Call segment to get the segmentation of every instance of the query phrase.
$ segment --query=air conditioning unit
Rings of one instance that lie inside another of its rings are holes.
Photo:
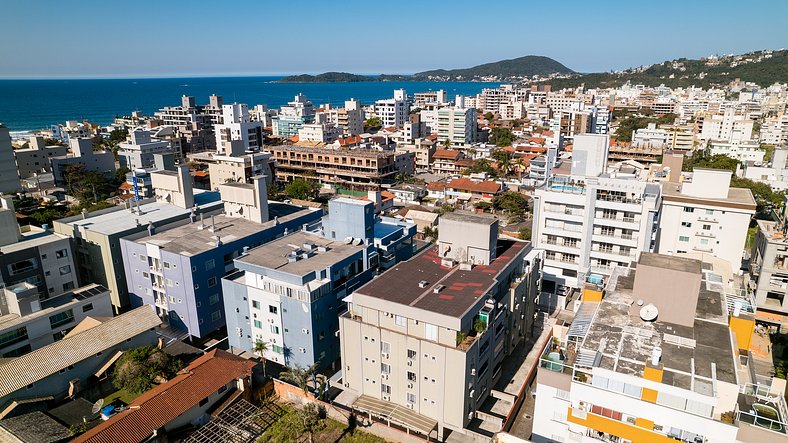
[[[412,389],[413,387],[413,383],[409,383],[408,386],[409,389]]]
[[[387,401],[391,400],[390,399],[389,396],[382,396],[382,400]]]
[[[344,385],[344,386],[349,388],[350,385],[349,382],[345,382]]]
[[[408,360],[408,366],[412,366],[413,364],[413,360]]]
[[[309,330],[305,328],[303,328],[302,331],[302,333],[307,334],[309,334]]]
[[[476,375],[476,371],[475,368],[472,368],[470,371],[470,375],[474,376]]]
[[[413,409],[414,409],[414,405],[415,404],[411,403],[406,404],[408,405],[408,408]]]
[[[390,354],[389,356],[389,353],[382,353],[382,356],[385,358],[389,358]]]
[[[388,380],[389,379],[389,375],[387,374],[383,374],[382,378],[385,380]]]

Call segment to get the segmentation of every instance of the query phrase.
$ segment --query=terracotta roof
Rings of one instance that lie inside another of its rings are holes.
[[[460,158],[461,152],[457,150],[437,149],[433,155],[433,159],[445,159],[456,160]]]
[[[133,185],[127,182],[124,182],[120,184],[119,189],[122,190],[129,190],[133,189]]]
[[[444,191],[447,187],[447,183],[443,181],[435,181],[427,184],[427,189],[433,191]]]
[[[146,439],[156,430],[164,426],[186,412],[202,400],[234,380],[249,376],[256,363],[236,356],[225,351],[214,349],[193,362],[170,381],[153,388],[130,403],[129,408],[74,439],[74,442],[109,443],[137,443]]]
[[[301,138],[297,135],[295,135],[289,138],[288,139],[288,140],[294,143],[298,143],[300,139]]]
[[[461,167],[470,167],[474,165],[475,161],[471,159],[460,159],[455,161],[455,165]]]
[[[529,143],[544,144],[546,140],[546,138],[542,137],[532,137],[527,140]]]
[[[475,182],[467,178],[460,178],[451,181],[447,186],[450,188],[462,191],[469,191],[473,193],[481,193],[494,194],[500,191],[500,184],[490,181]]]
[[[360,136],[356,135],[357,136],[342,137],[338,138],[338,143],[339,141],[340,146],[344,146],[353,145],[361,143],[363,139]]]
[[[196,171],[194,174],[195,177],[207,177],[210,175],[209,171]]]

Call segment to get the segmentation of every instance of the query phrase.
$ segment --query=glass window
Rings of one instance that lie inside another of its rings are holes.
[[[67,265],[59,268],[60,275],[66,275],[71,273],[71,269],[70,265]]]
[[[679,241],[682,242],[689,242],[689,237],[687,236],[679,236]]]
[[[212,321],[217,321],[221,319],[221,311],[214,311],[211,315]]]
[[[274,325],[270,325],[270,331],[275,334],[279,334],[279,327]]]
[[[5,347],[28,339],[28,335],[26,327],[22,327],[0,334],[0,347]]]
[[[63,258],[68,257],[68,250],[66,249],[62,249],[57,251],[56,252],[56,258]]]
[[[69,310],[53,315],[49,317],[51,327],[54,328],[61,326],[70,322],[74,320],[73,310],[69,309]]]
[[[416,403],[416,395],[412,393],[407,393],[407,402],[410,403]]]
[[[438,341],[438,329],[437,325],[425,324],[425,335],[428,340]]]
[[[211,270],[215,268],[215,261],[216,260],[212,259],[205,262],[205,270],[207,271]]]
[[[260,309],[260,302],[258,301],[253,300],[252,303],[252,307],[255,309]]]
[[[397,315],[395,317],[395,321],[396,325],[401,326],[406,326],[407,322],[407,319],[404,317]]]
[[[216,294],[212,294],[209,299],[211,305],[213,305],[219,302],[219,295],[218,293]]]
[[[92,303],[90,303],[85,305],[82,308],[82,312],[88,312],[94,309]]]
[[[259,320],[254,320],[254,326],[261,329],[262,327],[262,322]]]
[[[208,287],[212,287],[216,286],[217,282],[217,278],[216,277],[212,277],[208,279]]]
[[[276,314],[278,314],[278,307],[271,305],[269,305],[269,313]]]

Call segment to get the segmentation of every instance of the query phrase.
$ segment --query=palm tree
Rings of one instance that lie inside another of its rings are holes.
[[[258,340],[255,344],[254,348],[254,352],[260,356],[262,361],[264,378],[266,377],[266,366],[267,360],[265,356],[266,352],[269,351],[269,346],[267,342],[262,340]]]
[[[523,170],[525,167],[524,160],[522,157],[518,157],[515,161],[514,163],[517,167],[519,176],[519,179],[522,180],[522,176]]]
[[[302,389],[306,395],[309,391],[309,382],[313,381],[318,368],[318,362],[306,368],[304,368],[297,364],[293,367],[288,368],[280,373],[279,377],[283,380],[291,383]]]

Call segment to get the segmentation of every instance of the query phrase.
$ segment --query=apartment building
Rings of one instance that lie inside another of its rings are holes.
[[[660,207],[660,218],[656,252],[663,254],[711,254],[729,262],[731,267],[735,271],[741,267],[748,226],[751,218],[757,207],[750,189],[730,187],[731,171],[696,168],[693,172],[691,179],[680,183],[665,182],[662,186],[662,199]]]
[[[296,146],[278,146],[270,148],[276,163],[276,180],[287,182],[297,179],[317,181],[324,185],[355,190],[376,190],[383,184],[392,184],[398,174],[412,174],[414,170],[414,155],[410,153],[364,149],[342,149]]]
[[[78,286],[77,272],[72,251],[72,246],[68,237],[34,226],[19,227],[11,196],[0,196],[0,286],[10,287],[22,283],[34,286],[42,300],[61,294]]]
[[[71,137],[69,143],[71,154],[63,156],[54,156],[49,158],[52,172],[54,176],[55,183],[59,185],[65,184],[66,180],[65,173],[69,166],[84,166],[85,172],[96,172],[108,176],[112,175],[116,171],[114,154],[110,151],[94,151],[92,147],[93,143],[93,138],[81,138]]]
[[[153,114],[164,126],[174,126],[182,140],[183,151],[190,153],[211,150],[216,147],[213,131],[213,125],[221,122],[222,96],[211,95],[209,99],[209,106],[197,106],[194,97],[183,95],[181,106],[166,106]]]
[[[453,145],[464,145],[474,143],[477,138],[477,133],[476,110],[471,108],[465,108],[445,107],[438,110],[437,128],[438,140],[442,142],[447,140]]]
[[[124,167],[132,170],[142,168],[149,168],[155,166],[155,154],[171,154],[176,157],[180,157],[180,153],[175,149],[169,141],[154,138],[155,131],[149,130],[145,128],[136,128],[129,133],[129,139],[118,144],[118,157],[120,167]]]
[[[788,114],[784,114],[764,119],[759,132],[760,143],[776,145],[788,144]]]
[[[396,149],[399,152],[410,152],[414,154],[415,158],[415,165],[416,171],[425,171],[429,170],[431,164],[436,150],[436,143],[429,139],[423,138],[416,138],[412,144],[408,144],[398,145]]]
[[[761,164],[745,163],[742,166],[743,177],[755,181],[769,184],[774,191],[782,191],[788,189],[788,149],[781,147],[777,147],[772,153],[772,159],[768,165]]]
[[[0,355],[4,358],[17,357],[55,342],[63,338],[79,323],[87,317],[111,317],[113,313],[108,290],[100,285],[92,284],[50,297],[43,297],[36,286],[26,282],[3,287],[0,292]]]
[[[363,107],[361,103],[354,99],[345,101],[343,108],[338,109],[337,114],[337,127],[342,131],[342,135],[347,136],[353,136],[358,135],[364,132],[364,118]]]
[[[457,161],[466,158],[462,151],[451,149],[436,149],[432,157],[431,171],[435,174],[451,174],[459,172],[462,169],[457,166]]]
[[[759,142],[738,142],[740,143],[725,142],[713,140],[709,142],[711,155],[724,155],[742,162],[763,163],[764,157],[767,151],[760,149]]]
[[[191,216],[189,220],[178,220],[169,225],[149,226],[147,230],[126,236],[119,241],[128,292],[132,306],[152,305],[163,321],[175,329],[188,332],[191,337],[203,338],[225,326],[221,278],[234,269],[233,260],[247,249],[258,246],[320,220],[323,211],[318,208],[306,208],[282,203],[268,202],[265,176],[254,177],[252,184],[230,183],[219,186],[225,212],[204,217]]]
[[[715,140],[735,143],[736,142],[745,142],[753,139],[753,133],[754,121],[745,115],[737,114],[735,108],[728,108],[722,114],[714,113],[706,113],[703,118],[700,139],[704,141]]]
[[[333,123],[324,122],[322,123],[304,124],[298,131],[298,139],[299,143],[308,142],[328,144],[337,140],[342,133],[340,129]]]
[[[510,84],[504,84],[497,88],[485,88],[478,95],[476,99],[476,105],[474,108],[482,109],[483,112],[490,112],[494,113],[499,112],[501,104],[506,104],[518,101],[526,101],[528,96],[529,91],[524,89],[518,88]],[[471,108],[470,103],[466,97],[465,107]]]
[[[755,293],[755,300],[758,310],[757,315],[761,321],[777,325],[779,327],[788,326],[788,301],[786,301],[786,291],[788,287],[788,235],[784,223],[766,220],[757,220],[758,228],[753,245],[749,267],[751,279],[756,284]]]
[[[214,125],[215,141],[218,155],[235,157],[240,156],[249,151],[257,151],[263,147],[262,123],[258,121],[252,121],[249,114],[247,105],[235,103],[228,105],[222,105],[222,123]]]
[[[293,137],[298,134],[298,130],[305,124],[313,123],[315,119],[315,112],[313,104],[302,94],[297,94],[292,102],[288,102],[288,106],[282,106],[278,114],[272,118],[272,131],[274,136],[285,138]]]
[[[339,331],[343,388],[357,395],[353,408],[406,428],[411,432],[443,441],[448,430],[462,432],[476,416],[478,410],[493,392],[501,374],[502,363],[520,341],[530,338],[538,276],[539,262],[528,243],[497,239],[498,221],[494,218],[454,212],[440,218],[438,243],[352,292],[347,298],[348,310],[341,315]]]
[[[532,236],[534,247],[545,250],[545,281],[551,286],[580,287],[587,277],[592,274],[609,275],[616,266],[628,266],[641,252],[654,250],[654,241],[657,230],[661,193],[658,184],[641,182],[633,179],[608,177],[581,177],[573,176],[557,176],[535,191]]]
[[[655,147],[664,148],[667,144],[671,134],[666,130],[656,127],[656,123],[648,123],[648,127],[636,129],[632,132],[631,141],[632,146],[641,147]]]
[[[75,263],[82,281],[90,281],[107,287],[110,291],[114,308],[118,313],[129,308],[130,304],[124,262],[120,246],[120,239],[131,234],[147,231],[150,226],[157,227],[204,214],[216,213],[222,209],[223,205],[218,192],[192,190],[192,181],[186,165],[180,165],[177,171],[155,171],[150,173],[156,198],[129,203],[124,207],[115,207],[60,219],[53,222],[55,233],[72,238],[75,244]]]
[[[594,442],[598,441],[669,442],[730,442],[785,441],[786,415],[783,381],[761,377],[746,359],[739,357],[748,353],[755,323],[752,314],[726,293],[723,281],[725,273],[717,269],[714,263],[643,252],[635,268],[618,268],[604,286],[589,284],[583,289],[581,305],[571,325],[554,327],[552,341],[547,344],[540,360],[537,376],[532,441],[539,443],[563,441]]]
[[[39,136],[30,137],[27,148],[23,149],[15,149],[13,152],[19,177],[23,179],[33,177],[41,174],[52,173],[51,164],[49,158],[54,157],[65,156],[68,152],[68,147],[57,145],[47,146],[43,137]],[[0,175],[4,174],[0,171]]]
[[[376,101],[373,106],[373,111],[375,115],[381,119],[384,128],[392,127],[401,128],[408,122],[408,118],[409,106],[407,100],[407,95],[405,89],[398,89],[394,91],[394,97],[390,99],[384,99]]]

